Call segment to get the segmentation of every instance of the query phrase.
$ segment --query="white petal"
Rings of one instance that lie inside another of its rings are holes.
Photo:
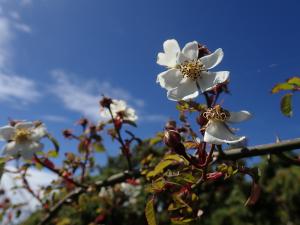
[[[226,121],[229,122],[233,123],[240,122],[250,119],[252,116],[250,112],[246,111],[242,111],[238,112],[230,112],[230,118]]]
[[[12,142],[9,142],[3,147],[2,152],[3,155],[13,156],[17,154],[18,153],[18,149],[16,145],[16,142],[14,141],[10,141]]]
[[[20,122],[16,124],[15,127],[17,129],[29,129],[34,128],[34,123],[30,122]]]
[[[42,138],[46,136],[48,132],[47,131],[46,127],[43,125],[39,125],[38,127],[34,128],[32,132],[31,137],[30,139],[34,141],[38,141]]]
[[[229,77],[229,73],[228,71],[212,72],[205,72],[205,71],[201,73],[201,75],[197,80],[199,86],[202,92],[208,91],[213,89],[214,87],[227,81],[228,81]]]
[[[226,124],[222,122],[212,121],[210,121],[206,129],[204,136],[204,141],[211,144],[218,144],[218,145],[226,143],[229,144],[234,144],[245,140],[246,137],[245,136],[241,137],[235,136]]]
[[[15,133],[15,128],[10,126],[3,126],[5,127],[1,127],[0,130],[0,140],[3,141],[7,141],[11,140]]]
[[[165,71],[161,73],[157,76],[157,83],[159,83],[161,87],[165,88],[165,89],[169,90],[178,86],[179,82],[183,79],[183,77],[180,71],[181,70],[175,69],[171,69],[166,71]]]
[[[220,48],[216,50],[216,51],[209,55],[203,56],[205,57],[200,58],[201,61],[204,65],[206,69],[211,69],[218,65],[222,60],[224,55],[223,50]]]
[[[189,60],[193,60],[198,58],[198,51],[199,53],[198,42],[196,41],[192,41],[194,42],[190,42],[186,44],[182,51],[182,52]]]
[[[23,144],[23,148],[21,152],[20,150],[20,153],[23,159],[27,160],[31,160],[32,159],[34,154],[42,150],[44,146],[42,143],[36,142],[29,142],[25,144]]]
[[[170,39],[172,40],[166,40],[163,45],[164,51],[164,53],[159,53],[157,57],[157,62],[159,65],[166,66],[170,68],[175,67],[176,65],[176,60],[177,56],[180,51],[180,48],[178,42],[174,39]]]
[[[126,111],[126,118],[125,119],[129,120],[134,122],[135,121],[139,118],[138,117],[135,113],[135,110],[132,108],[128,108]]]
[[[113,103],[111,105],[111,109],[113,116],[116,116],[118,112],[125,111],[127,106],[126,102],[122,100],[113,100]]]
[[[187,61],[191,61],[189,58],[182,53],[181,52],[178,54],[177,61],[178,66],[179,65]]]
[[[186,100],[191,99],[197,97],[199,93],[196,84],[196,82],[188,78],[184,79],[183,79],[177,87],[168,91],[167,95],[168,99],[175,101],[182,100]]]

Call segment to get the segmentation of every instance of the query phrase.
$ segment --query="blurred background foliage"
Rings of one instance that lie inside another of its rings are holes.
[[[231,225],[249,224],[263,225],[300,224],[300,168],[278,159],[275,155],[271,157],[260,157],[254,165],[259,167],[261,172],[260,184],[262,189],[261,195],[257,203],[253,206],[244,206],[245,202],[249,196],[251,184],[250,179],[237,175],[225,180],[223,179],[201,185],[197,191],[200,199],[200,207],[203,212],[196,222],[180,223],[184,224]],[[120,184],[116,185],[111,189],[113,193],[113,197],[107,192],[107,198],[94,193],[85,193],[80,196],[78,200],[64,206],[48,225],[94,225],[98,224],[117,225],[125,224],[132,225],[138,225],[147,224],[144,212],[146,203],[149,198],[146,182],[141,177],[138,182],[141,187],[139,193],[134,202],[128,203],[128,197],[121,191]],[[140,161],[152,155],[151,161],[156,164],[162,156],[166,149],[159,145],[140,145],[133,153],[135,166]],[[116,173],[121,172],[127,169],[126,160],[121,156],[109,159],[106,167],[98,168],[101,175],[92,177],[91,179],[104,179]],[[170,219],[166,210],[169,204],[168,195],[161,196],[155,200],[155,205],[156,217],[158,224],[163,225],[171,224]],[[37,211],[21,224],[24,225],[36,225],[40,220],[42,216],[41,212]],[[58,199],[65,194],[63,190],[58,195]]]

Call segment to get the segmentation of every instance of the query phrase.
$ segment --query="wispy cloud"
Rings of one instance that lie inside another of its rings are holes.
[[[37,100],[41,95],[38,90],[35,82],[23,76],[17,75],[11,72],[12,71],[13,57],[13,44],[12,44],[15,34],[13,29],[15,25],[20,27],[16,29],[22,29],[26,32],[30,32],[30,28],[25,25],[15,21],[7,16],[0,13],[0,101],[10,102],[14,103],[15,102],[19,103],[24,104],[37,101]],[[16,11],[11,14],[12,18],[19,20],[19,15]],[[1,6],[2,1],[0,5]]]
[[[55,115],[45,115],[41,117],[43,118],[41,119],[51,122],[60,123],[69,122],[69,119],[63,116]]]
[[[35,83],[29,79],[15,75],[0,73],[0,101],[7,101],[11,102],[16,101],[20,102],[24,104],[32,102],[36,102],[41,96],[40,92],[38,92],[37,88]]]
[[[55,81],[53,85],[50,89],[54,95],[56,95],[63,103],[65,107],[91,119],[97,121],[101,119],[99,111],[99,102],[102,94],[117,99],[122,99],[128,102],[128,104],[137,110],[139,116],[141,121],[146,122],[160,122],[164,121],[168,118],[163,115],[157,115],[153,114],[149,115],[145,113],[145,102],[141,99],[136,98],[132,96],[129,92],[121,88],[115,87],[108,82],[100,82],[93,80],[85,80],[87,81],[80,80],[78,75],[68,73],[62,70],[53,70],[51,73]]]

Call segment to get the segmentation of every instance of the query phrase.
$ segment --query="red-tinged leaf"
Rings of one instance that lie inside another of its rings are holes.
[[[293,94],[291,93],[289,93],[287,94],[282,97],[280,107],[282,114],[288,117],[291,117],[292,115],[292,98]]]
[[[149,200],[146,205],[145,212],[146,217],[148,224],[149,225],[157,225],[155,215],[154,204],[154,200],[153,198]]]
[[[280,91],[287,90],[292,90],[294,89],[294,85],[289,83],[278,83],[280,84],[276,84],[272,89],[271,92],[272,94],[277,93]]]
[[[252,205],[254,205],[258,200],[260,196],[261,190],[260,185],[255,182],[253,182],[252,185],[251,189],[251,193],[245,204],[245,206]]]

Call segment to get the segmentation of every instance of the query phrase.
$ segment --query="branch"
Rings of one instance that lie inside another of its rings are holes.
[[[48,223],[56,214],[60,210],[62,206],[75,200],[83,193],[88,190],[82,187],[78,187],[69,193],[65,196],[53,206],[41,220],[38,224],[39,225],[44,225]],[[126,172],[116,174],[102,181],[99,181],[95,183],[96,189],[98,192],[102,187],[106,187],[115,185],[115,184],[123,182],[130,178],[137,178],[141,176],[140,172],[137,170],[133,171],[124,171]]]
[[[282,153],[286,151],[292,151],[290,150],[300,149],[300,138],[295,138],[297,139],[293,139],[270,144],[260,145],[250,147],[240,148],[231,149],[224,152],[224,154],[220,154],[216,152],[216,153],[213,155],[217,157],[217,160],[237,160],[237,159],[253,157],[258,156],[270,154],[277,154]]]
[[[283,152],[288,151],[294,150],[300,148],[300,138],[284,141],[278,143],[261,145],[244,148],[239,148],[228,150],[224,154],[220,154],[217,152],[214,153],[215,156],[217,156],[217,160],[235,160],[239,159],[270,154],[279,154]],[[71,202],[75,200],[83,193],[88,189],[83,187],[82,187],[78,187],[64,197],[58,202],[54,205],[40,222],[38,225],[44,225],[52,219],[60,209],[63,205]],[[133,171],[124,171],[126,172],[116,174],[103,181],[97,181],[95,184],[96,190],[99,191],[103,187],[113,186],[114,185],[125,181],[129,178],[137,178],[142,176],[138,170]]]

